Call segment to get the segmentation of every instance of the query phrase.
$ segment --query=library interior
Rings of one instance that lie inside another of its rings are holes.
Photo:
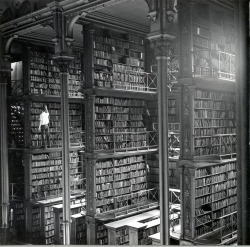
[[[0,245],[246,245],[250,244],[250,187],[247,181],[250,174],[249,159],[249,112],[247,72],[248,68],[249,3],[245,0],[1,0],[0,5],[0,214]]]

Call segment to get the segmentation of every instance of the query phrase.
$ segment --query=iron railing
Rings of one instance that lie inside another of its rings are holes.
[[[212,51],[205,49],[200,49],[202,50],[197,50],[193,52],[193,72],[195,77],[199,77],[216,78],[224,80],[228,80],[235,81],[235,66],[236,68],[235,59],[235,55],[226,52],[218,51]]]
[[[10,91],[11,96],[20,96],[24,94],[24,91],[23,80],[11,80],[11,93]]]
[[[156,148],[158,147],[157,140],[157,132],[153,131],[144,131],[142,132],[115,132],[110,135],[109,136],[109,142],[107,142],[106,136],[97,136],[98,140],[98,142],[96,139],[96,151],[106,150],[114,152],[129,151],[147,150]]]
[[[174,229],[176,225],[179,225],[180,221],[180,215],[181,205],[180,194],[180,190],[178,189],[174,189],[170,188],[169,191],[169,208],[170,222],[170,226],[173,232],[176,229]]]
[[[98,73],[98,76],[96,76],[95,81],[95,85],[98,87],[113,88],[126,90],[130,91],[134,91],[153,92],[157,91],[157,75],[154,73],[148,73],[143,71],[125,70],[124,73],[116,72],[112,72],[114,73],[103,71]]]
[[[224,79],[235,80],[235,55],[229,53],[223,52],[220,51],[218,55],[219,57],[219,61],[218,74],[220,79]]]
[[[231,242],[235,242],[237,239],[237,211],[235,211],[233,212],[228,214],[220,217],[220,221],[221,237],[220,235],[221,244],[226,244],[226,243],[230,244]]]
[[[24,183],[10,183],[9,186],[9,193],[10,199],[14,199],[23,198],[24,196]]]
[[[159,205],[158,198],[158,189],[154,188],[151,189],[143,190],[142,190],[128,194],[123,195],[115,197],[114,198],[114,205],[117,205],[118,202],[122,200],[124,202],[124,206],[123,207],[115,208],[115,217],[117,217],[138,211]],[[130,206],[132,205],[133,207]]]

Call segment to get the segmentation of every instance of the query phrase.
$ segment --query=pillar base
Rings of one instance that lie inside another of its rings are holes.
[[[0,228],[0,245],[7,245],[9,243],[10,239],[10,229],[8,228]]]

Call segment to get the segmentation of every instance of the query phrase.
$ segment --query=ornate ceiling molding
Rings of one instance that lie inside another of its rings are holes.
[[[115,28],[119,28],[119,29],[135,31],[144,35],[148,33],[149,31],[149,26],[142,25],[137,23],[126,20],[112,16],[103,13],[97,12],[93,12],[95,13],[91,13],[85,16],[85,18],[81,18],[79,19],[79,23],[83,22],[85,21],[94,23],[98,25],[99,24],[103,26],[104,25],[108,27],[109,26]]]

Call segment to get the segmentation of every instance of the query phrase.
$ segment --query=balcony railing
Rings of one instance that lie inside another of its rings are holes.
[[[115,197],[114,200],[116,206],[119,201],[123,201],[123,207],[122,207],[115,209],[115,216],[117,217],[129,214],[134,212],[141,211],[141,210],[159,205],[158,198],[158,189],[154,188],[146,190],[140,190],[140,191],[128,194]],[[133,207],[130,206],[133,205]]]
[[[125,90],[132,91],[151,92],[155,92],[157,89],[157,77],[155,73],[149,73],[141,71],[125,70],[124,73],[117,72],[109,73],[111,72],[102,71],[97,74],[95,74],[95,84],[97,87],[112,88],[120,89]]]
[[[170,222],[170,226],[173,232],[176,229],[174,229],[176,225],[179,225],[180,217],[181,205],[180,194],[180,190],[178,189],[171,189],[170,187],[169,192],[169,208]]]
[[[223,52],[219,52],[219,67],[218,72],[219,78],[224,79],[235,80],[235,55],[228,53]]]
[[[10,195],[10,199],[14,199],[23,198],[24,196],[24,184],[22,183],[10,183],[9,186]]]
[[[96,151],[101,151],[105,150],[114,152],[129,151],[148,150],[152,149],[157,148],[157,133],[154,131],[144,131],[142,132],[115,132],[107,137],[108,136],[98,136],[98,141],[96,141]]]
[[[24,94],[23,81],[24,80],[11,80],[11,90],[10,95],[13,96],[20,96]]]
[[[220,219],[219,223],[220,223],[221,234],[220,238],[221,242],[221,245],[230,245],[230,242],[232,245],[232,243],[237,241],[237,211],[230,213],[219,218]]]
[[[236,134],[216,134],[218,135],[214,135],[207,137],[196,137],[195,140],[195,154],[196,156],[209,155],[218,155],[222,156],[229,155],[231,159],[236,153]]]
[[[228,53],[220,51],[213,51],[207,50],[203,49],[205,50],[200,50],[194,51],[193,56],[193,69],[194,77],[218,78],[218,79],[235,81],[235,55]]]

